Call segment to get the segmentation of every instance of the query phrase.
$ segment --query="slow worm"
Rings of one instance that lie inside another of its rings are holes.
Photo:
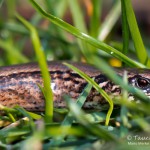
[[[38,84],[42,84],[42,80],[40,70],[36,63],[28,63],[30,64],[16,65],[10,66],[0,67],[0,104],[5,106],[12,107],[16,105],[20,105],[27,110],[32,111],[37,111],[39,112],[44,111],[44,96],[39,88]],[[61,63],[62,62],[49,62],[48,64],[52,80],[51,87],[53,91],[54,97],[54,106],[57,108],[62,108],[67,107],[62,97],[66,94],[70,95],[73,99],[77,99],[79,95],[83,90],[88,83],[76,73]],[[101,87],[109,94],[114,95],[112,96],[117,96],[121,94],[121,88],[117,85],[116,85],[111,81],[102,73],[97,69],[89,65],[82,63],[71,63],[76,67],[84,72],[92,78],[95,78],[95,80],[99,85]],[[150,70],[146,69],[123,69],[115,69],[118,75],[122,76],[124,71],[127,70],[128,82],[132,85],[142,89],[145,94],[149,96],[150,90]],[[94,89],[92,89],[87,98],[85,103],[83,107],[85,109],[100,109],[103,105],[107,103],[98,92]]]

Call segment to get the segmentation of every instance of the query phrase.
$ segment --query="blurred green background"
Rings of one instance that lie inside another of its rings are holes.
[[[41,43],[43,48],[46,55],[47,60],[64,60],[85,61],[82,51],[82,48],[78,41],[74,36],[60,28],[41,16],[32,6],[30,2],[26,0],[11,0],[13,1],[5,0],[6,1],[1,0],[0,5],[0,65],[6,65],[19,63],[23,63],[32,61],[36,61],[35,55],[29,34],[29,31],[16,19],[15,14],[17,12],[32,24],[37,30],[40,37]],[[101,1],[82,0],[74,1],[73,3],[66,0],[46,0],[44,1],[40,0],[36,1],[48,12],[79,28],[81,32],[87,33],[93,37],[100,40],[105,42],[121,51],[122,51],[122,40],[121,13],[121,8],[117,1],[113,0],[99,0]],[[147,0],[143,2],[139,0],[134,0],[132,1],[135,12],[140,30],[146,47],[149,55],[149,49],[150,45],[149,41],[150,29],[149,1]],[[121,66],[122,64],[120,60],[112,58],[109,54],[99,50],[97,54],[98,56],[103,58],[114,66]],[[132,40],[130,40],[129,52],[126,54],[130,57],[138,60],[134,49]],[[93,47],[88,47],[89,51],[93,49]]]

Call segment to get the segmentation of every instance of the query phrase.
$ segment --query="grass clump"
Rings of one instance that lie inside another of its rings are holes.
[[[128,67],[149,68],[149,57],[142,40],[130,0],[119,0],[114,3],[112,8],[108,13],[104,22],[100,20],[103,8],[102,1],[97,0],[93,1],[85,1],[82,3],[79,1],[53,0],[42,1],[29,0],[23,3],[31,7],[34,12],[33,16],[26,20],[15,10],[19,10],[17,3],[21,5],[18,1],[0,1],[0,12],[4,7],[7,14],[7,21],[1,15],[0,22],[0,34],[1,32],[0,46],[3,50],[2,56],[0,60],[0,65],[5,65],[28,62],[29,61],[38,61],[41,71],[44,83],[44,88],[41,88],[44,94],[46,101],[45,110],[45,114],[39,114],[28,112],[18,106],[14,108],[8,108],[0,105],[0,109],[6,114],[0,118],[1,131],[0,129],[0,148],[5,149],[81,149],[136,149],[149,149],[150,140],[145,137],[150,137],[149,131],[150,113],[149,98],[144,95],[141,91],[132,87],[126,82],[126,74],[123,79],[117,76],[112,67],[109,66],[108,61],[113,58],[117,59],[123,65]],[[79,61],[83,60],[93,65],[105,73],[107,77],[120,86],[123,90],[123,95],[119,100],[110,98],[96,83],[85,74],[70,64],[65,64],[76,72],[86,80],[88,84],[75,103],[69,96],[64,97],[67,103],[68,109],[62,110],[53,108],[53,95],[49,85],[51,81],[47,67],[46,60],[54,60],[66,60]],[[109,102],[109,110],[105,110],[97,112],[85,112],[81,109],[92,86]],[[122,42],[115,41],[116,44],[113,48],[110,44],[113,40],[108,40],[113,33],[112,31],[122,13],[122,27],[123,37],[121,37]],[[127,96],[128,92],[137,96],[141,103],[131,103],[127,101]],[[73,23],[73,26],[63,19],[69,7]],[[24,55],[24,46],[31,41],[28,53],[34,48],[35,55]],[[114,103],[120,106],[120,109],[113,109]],[[87,10],[87,16],[83,13],[82,6]],[[130,47],[130,42],[133,42],[135,51],[132,51],[133,47]],[[130,52],[136,56],[134,61]],[[120,50],[114,47],[120,44]],[[86,17],[89,19],[87,24]],[[135,143],[134,147],[131,146]]]

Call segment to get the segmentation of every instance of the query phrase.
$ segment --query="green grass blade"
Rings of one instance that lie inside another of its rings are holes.
[[[77,0],[71,1],[70,0],[68,1],[70,8],[70,9],[72,13],[74,23],[76,27],[77,28],[81,30],[82,32],[87,33],[88,33],[87,30],[85,23],[84,17],[82,12],[78,1]]]
[[[85,102],[89,92],[90,92],[90,91],[92,87],[91,83],[90,85],[89,83],[85,88],[84,90],[79,97],[76,102],[76,104],[79,106],[77,107],[81,109]],[[69,125],[70,126],[71,125],[73,120],[70,121],[69,117],[70,119],[70,112],[65,118],[61,125],[65,126],[63,125]]]
[[[78,105],[67,97],[65,98],[68,105],[70,109],[73,114],[82,125],[86,127],[87,130],[91,132],[96,136],[100,138],[102,138],[106,140],[116,141],[115,137],[110,133],[103,129],[100,125],[98,126],[94,124],[93,124],[86,118],[84,113],[83,112],[79,107],[78,109]]]
[[[12,122],[15,122],[16,120],[12,114],[10,113],[8,113],[8,116]]]
[[[72,15],[73,20],[74,24],[75,27],[80,30],[86,33],[88,33],[85,23],[84,16],[83,17],[82,12],[78,1],[77,0],[71,1],[69,0],[68,3],[69,4]],[[89,50],[89,45],[87,45],[87,43],[79,39],[77,39],[78,44],[83,54],[86,56]]]
[[[88,95],[88,94],[90,91],[92,87],[92,85],[88,84],[85,88],[83,92],[81,93],[76,102],[76,103],[81,110],[82,105],[83,106],[86,99]],[[68,127],[68,131],[70,126],[71,127],[72,124],[74,119],[73,115],[72,115],[70,111],[66,116],[64,120],[62,121],[61,126],[60,128],[66,126]],[[62,143],[63,141],[63,140],[67,134],[64,134],[60,136],[55,138],[55,139],[52,140],[50,145],[52,146],[53,145],[58,145]]]
[[[2,7],[4,0],[0,0],[0,9]]]
[[[41,71],[41,72],[43,79],[44,88],[43,92],[44,90],[44,95],[46,100],[45,101],[45,116],[46,122],[52,122],[53,114],[53,95],[52,91],[50,87],[51,83],[51,79],[49,73],[48,68],[45,57],[44,53],[42,49],[42,46],[41,46],[37,31],[36,30],[32,25],[20,16],[18,15],[16,15],[19,20],[29,29],[31,34],[31,38],[33,43],[34,48],[37,58]]]
[[[135,15],[132,7],[131,0],[123,0],[123,3],[125,7],[127,19],[129,27],[131,34],[133,40],[137,55],[141,63],[142,63],[148,66],[149,68],[150,66],[150,58],[149,60],[148,55],[144,46],[140,33],[137,23]],[[141,54],[142,52],[142,56]]]
[[[66,10],[68,5],[66,4],[68,4],[68,0],[62,0],[64,1],[59,1],[59,3],[57,3],[57,7],[55,12],[58,17],[62,18],[65,13]]]
[[[121,9],[120,6],[120,0],[118,0],[114,5],[110,12],[109,13],[106,17],[104,22],[102,24],[100,28],[100,29],[99,33],[98,38],[100,41],[104,41],[111,31],[112,29],[115,25],[120,16]]]
[[[120,136],[122,137],[126,136],[128,132],[128,128],[127,128],[129,124],[128,121],[128,116],[127,118],[128,113],[128,109],[124,106],[122,106],[121,109],[120,113],[120,117],[122,121],[122,123],[120,127]],[[128,100],[128,93],[124,88],[123,90],[122,98],[124,101]],[[123,81],[128,84],[127,73],[128,72],[125,72],[123,77]]]
[[[113,109],[113,102],[104,90],[103,91],[101,87],[100,89],[100,86],[95,82],[87,75],[83,72],[75,67],[67,63],[64,63],[65,65],[72,69],[76,72],[89,83],[92,84],[93,87],[98,91],[99,91],[99,92],[108,102],[110,106],[107,114],[106,119],[105,125],[108,125],[109,123],[110,117],[112,113]]]
[[[123,54],[114,48],[104,43],[97,40],[86,34],[82,32],[76,28],[67,23],[60,19],[50,14],[49,14],[42,9],[34,0],[30,0],[30,1],[33,5],[43,16],[47,18],[52,22],[57,25],[61,28],[67,31],[81,39],[102,50],[117,58],[121,60],[130,66],[138,67],[142,68],[140,67],[145,67],[144,65],[140,64],[135,61],[134,61]]]
[[[16,7],[15,2],[16,1],[7,1],[7,9],[9,18],[13,19],[16,8],[14,7]]]
[[[124,0],[121,0],[122,15],[122,26],[123,40],[123,48],[122,52],[125,54],[129,53],[128,52],[129,46],[129,27],[128,26],[126,13],[125,9]]]
[[[101,24],[100,20],[102,9],[102,0],[93,0],[95,1],[91,1],[93,8],[93,9],[90,19],[90,34],[91,36],[96,38],[98,36],[98,32],[100,24]]]
[[[11,39],[6,39],[8,40],[0,40],[0,47],[4,49],[5,50],[8,57],[8,61],[13,64],[20,63],[24,63],[29,61],[28,58],[23,55],[19,52],[18,48],[14,46],[14,43],[12,43]]]

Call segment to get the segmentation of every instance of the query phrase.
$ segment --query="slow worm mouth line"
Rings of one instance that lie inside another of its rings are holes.
[[[44,97],[39,88],[38,85],[39,84],[43,85],[40,70],[37,63],[30,63],[26,64],[2,67],[0,67],[0,104],[5,106],[12,107],[16,105],[19,105],[30,111],[44,111]],[[62,108],[66,107],[65,101],[63,99],[63,95],[66,94],[70,95],[73,99],[77,99],[80,94],[88,83],[76,73],[72,70],[58,61],[53,61],[48,63],[49,71],[50,71],[52,80],[51,86],[54,96],[54,106],[57,108]],[[116,96],[121,94],[121,90],[119,86],[115,84],[111,81],[102,73],[97,69],[87,64],[82,63],[68,62],[70,63],[85,73],[92,78],[94,77],[96,82],[98,83],[101,88],[102,88],[109,94]],[[136,85],[141,86],[143,91],[145,91],[147,95],[150,95],[150,87],[149,83],[150,77],[150,70],[146,69],[128,68],[114,68],[119,76],[123,76],[122,75],[126,69],[127,73],[127,76],[131,85],[136,86]],[[99,93],[94,89],[92,89],[87,98],[84,106],[82,107],[85,109],[100,109],[107,103]],[[141,77],[138,81],[137,77]]]

